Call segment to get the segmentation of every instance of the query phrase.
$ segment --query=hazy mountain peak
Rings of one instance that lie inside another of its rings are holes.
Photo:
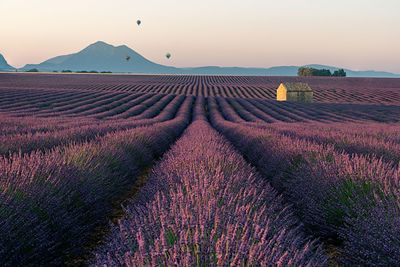
[[[125,45],[113,46],[101,40],[91,44],[82,50],[73,54],[55,57],[38,64],[28,64],[20,70],[27,70],[32,68],[36,68],[40,71],[66,70],[77,71],[89,71],[93,70],[100,71],[107,71],[125,73],[171,74],[189,74],[212,75],[246,75],[269,76],[297,76],[298,66],[279,66],[267,68],[220,67],[216,66],[210,66],[191,68],[177,68],[158,64],[148,60],[127,46]],[[345,69],[348,77],[400,77],[400,75],[386,72],[366,71],[354,71]],[[305,66],[319,68],[326,68],[332,71],[338,69],[337,67],[327,66],[316,64],[310,64]],[[164,59],[164,55],[160,55],[160,59]]]
[[[88,47],[115,47],[103,41],[98,41],[94,43],[89,45]]]
[[[175,73],[177,68],[163,66],[152,62],[148,60],[130,48],[125,45],[115,46],[106,43],[102,41],[98,41],[93,43],[76,53],[68,55],[55,57],[47,60],[39,64],[29,64],[22,68],[23,71],[32,68],[36,68],[40,71],[51,71],[55,70],[59,71],[63,70],[80,71],[89,71],[93,70],[100,71],[125,72],[138,73]],[[126,60],[128,56],[130,60]]]
[[[0,54],[0,70],[7,71],[12,70],[16,69],[14,68],[8,64],[6,60],[3,56],[4,55]]]
[[[1,53],[0,55],[0,64],[2,64],[7,63],[5,59]]]
[[[116,48],[115,46],[108,44],[102,41],[99,41],[92,44],[91,44],[79,52],[89,51],[98,52],[111,51]]]

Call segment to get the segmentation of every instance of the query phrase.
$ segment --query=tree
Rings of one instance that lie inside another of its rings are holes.
[[[318,70],[313,68],[300,67],[298,70],[298,76],[316,76]]]
[[[344,70],[345,69],[341,69],[334,71],[334,72],[332,76],[339,77],[346,77],[347,74],[346,73]]]
[[[300,76],[307,76],[304,74],[305,68],[304,67],[300,67],[298,70],[297,75]]]
[[[35,68],[31,69],[30,69],[25,72],[39,72],[39,70]]]
[[[332,76],[332,75],[329,69],[320,69],[322,70],[317,70],[317,75],[314,76],[328,76],[328,77]]]
[[[332,74],[330,70],[328,69],[318,69],[307,67],[300,67],[298,70],[298,76],[324,76],[329,77],[334,76],[339,77],[344,77],[346,76],[346,72],[342,69],[337,70]]]

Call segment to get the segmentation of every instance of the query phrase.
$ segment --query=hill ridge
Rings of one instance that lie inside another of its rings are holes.
[[[132,49],[125,45],[114,46],[103,41],[98,41],[89,45],[76,53],[58,56],[51,58],[39,64],[28,64],[18,70],[25,71],[32,68],[36,68],[40,71],[60,71],[64,70],[79,71],[110,71],[116,73],[135,73],[158,74],[177,74],[200,75],[237,75],[272,76],[297,76],[297,71],[300,66],[275,66],[267,68],[235,67],[208,66],[179,68],[158,64],[149,60]],[[396,74],[382,71],[357,71],[345,69],[348,77],[381,77],[400,78],[400,74]],[[332,71],[340,68],[317,64],[309,64],[304,67],[326,68]],[[129,61],[125,57],[130,56]]]
[[[8,63],[2,54],[0,52],[0,71],[14,71],[15,69],[15,68],[8,64]]]

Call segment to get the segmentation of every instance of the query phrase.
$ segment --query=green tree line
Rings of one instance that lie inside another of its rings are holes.
[[[342,69],[335,70],[332,74],[329,69],[318,69],[307,67],[300,67],[298,70],[298,76],[319,76],[338,77],[346,77],[346,72]]]

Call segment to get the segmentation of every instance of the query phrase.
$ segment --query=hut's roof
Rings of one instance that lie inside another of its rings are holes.
[[[312,90],[308,84],[306,83],[299,83],[301,82],[294,83],[290,83],[286,82],[288,83],[282,83],[288,91],[297,92],[312,92]]]

